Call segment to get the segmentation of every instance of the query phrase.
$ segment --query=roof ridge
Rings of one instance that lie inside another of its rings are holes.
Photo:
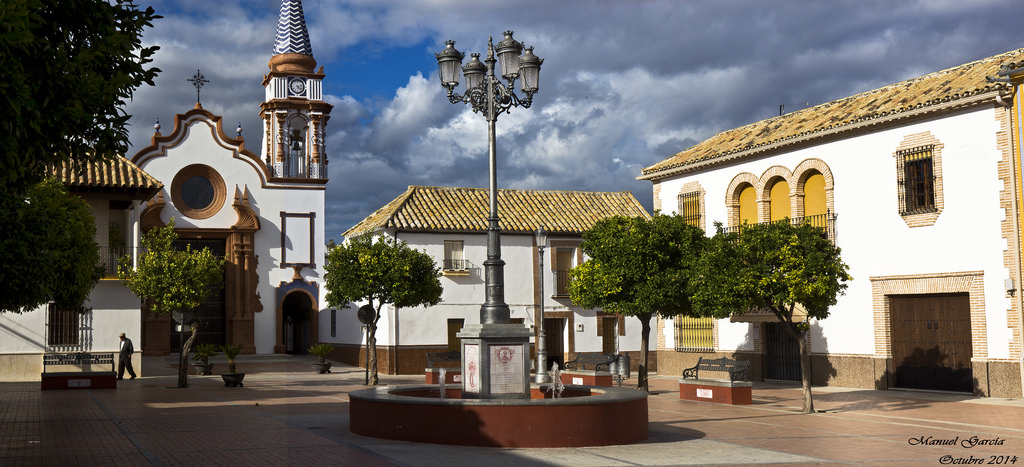
[[[506,232],[532,232],[542,223],[558,233],[582,233],[598,219],[613,215],[650,216],[630,191],[604,192],[569,190],[545,190],[499,189],[503,201],[499,207],[502,229]],[[354,236],[377,231],[383,226],[402,231],[484,232],[487,228],[487,190],[480,188],[452,187],[429,187],[410,185],[405,192],[346,231],[344,236]]]
[[[640,179],[658,178],[658,173],[694,163],[711,160],[754,149],[805,137],[810,138],[864,121],[895,115],[903,115],[910,111],[961,100],[993,90],[1000,86],[974,76],[972,69],[1024,55],[1023,47],[894,83],[781,115],[759,120],[719,132],[695,144],[642,169]],[[930,81],[938,80],[947,75],[948,80],[927,89],[913,89]],[[942,90],[937,93],[932,92],[937,88]]]

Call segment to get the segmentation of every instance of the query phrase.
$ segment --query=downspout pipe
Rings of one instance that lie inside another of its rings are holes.
[[[1018,126],[1022,121],[1022,97],[1019,92],[1015,92],[1012,99],[1017,104],[1008,109],[1011,113],[1010,135],[1011,141],[1017,142],[1011,149],[1011,164],[1013,164],[1014,188],[1016,192],[1013,196],[1013,213],[1017,250],[1015,255],[1017,288],[1021,287],[1022,280],[1021,261],[1022,249],[1020,244],[1022,237],[1020,217],[1021,216],[1019,200],[1021,193],[1022,174],[1020,160],[1021,154],[1024,149],[1024,134]],[[1016,295],[1016,303],[1018,311],[1018,331],[1019,369],[1021,384],[1021,397],[1024,398],[1024,294],[1019,291]],[[1014,84],[1013,90],[1016,91],[1018,84]]]

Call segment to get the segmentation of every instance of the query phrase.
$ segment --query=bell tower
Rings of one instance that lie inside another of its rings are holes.
[[[325,75],[322,66],[317,70],[304,17],[301,0],[282,0],[273,54],[269,62],[270,72],[264,76],[265,100],[261,105],[260,115],[264,122],[264,143],[262,149],[262,157],[273,178],[290,180],[313,179],[321,183],[328,179],[325,128],[332,106],[323,101],[322,82]]]

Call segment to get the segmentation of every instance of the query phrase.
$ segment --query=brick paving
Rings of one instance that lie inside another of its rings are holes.
[[[348,392],[363,388],[363,370],[336,364],[332,374],[315,375],[311,357],[241,356],[238,368],[247,372],[244,388],[226,388],[218,376],[191,376],[189,389],[176,388],[175,370],[166,358],[145,357],[142,378],[118,382],[118,390],[39,391],[39,383],[0,383],[0,465],[160,465],[234,465],[287,466],[296,465],[421,466],[482,465],[488,466],[559,465],[868,465],[887,466],[960,464],[971,461],[992,465],[1024,464],[1024,401],[972,397],[938,393],[814,388],[817,414],[801,415],[799,387],[756,383],[751,406],[732,406],[678,400],[678,377],[654,377],[649,401],[650,431],[649,441],[634,445],[584,448],[506,449],[431,445],[365,438],[348,432]],[[424,378],[380,375],[384,384],[421,384]],[[953,447],[915,442],[929,440],[957,439]],[[971,444],[971,439],[996,441],[995,445]],[[541,420],[537,423],[565,423],[559,420]],[[438,420],[438,429],[444,429],[444,420]]]

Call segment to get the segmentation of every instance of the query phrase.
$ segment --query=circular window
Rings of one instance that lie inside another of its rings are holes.
[[[172,201],[179,212],[188,217],[196,219],[203,219],[208,218],[219,212],[227,196],[223,179],[215,170],[208,166],[200,164],[194,164],[181,169],[172,181],[171,192]]]
[[[186,206],[194,210],[201,210],[207,208],[213,203],[215,194],[213,185],[206,177],[200,176],[193,176],[186,179],[183,183],[181,189],[181,196]]]

